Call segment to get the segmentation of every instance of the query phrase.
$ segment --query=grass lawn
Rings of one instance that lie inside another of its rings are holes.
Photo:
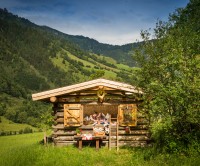
[[[65,166],[63,165],[70,166],[107,166],[130,166],[128,165],[140,166],[169,165],[176,166],[182,165],[189,166],[187,165],[195,166],[200,164],[200,160],[197,154],[191,157],[187,157],[184,155],[172,155],[162,154],[154,156],[150,155],[149,149],[136,149],[126,148],[120,149],[118,153],[114,149],[110,151],[106,148],[102,148],[97,152],[94,147],[85,147],[80,151],[75,147],[71,146],[65,147],[55,147],[52,145],[44,146],[39,144],[43,137],[43,133],[31,133],[33,134],[28,134],[9,136],[4,136],[0,137],[0,165],[3,166],[51,166]]]
[[[17,131],[25,129],[27,127],[31,128],[33,131],[38,131],[38,129],[27,124],[23,124],[15,123],[9,120],[2,116],[0,116],[1,120],[0,127],[0,131]]]

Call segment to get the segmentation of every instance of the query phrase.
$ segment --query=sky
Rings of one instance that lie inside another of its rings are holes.
[[[80,35],[92,38],[102,43],[110,44],[115,45],[121,45],[138,41],[141,41],[140,34],[141,30],[153,29],[155,27],[157,20],[167,21],[169,14],[174,12],[176,8],[184,7],[188,4],[189,0],[0,0],[0,8],[6,8],[10,12],[21,17],[28,19],[32,22],[39,25],[45,25],[65,33],[73,35]]]

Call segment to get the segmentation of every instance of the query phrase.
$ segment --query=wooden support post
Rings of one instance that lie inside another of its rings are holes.
[[[47,141],[46,130],[44,133],[44,139],[43,137],[44,141],[44,145],[47,145]]]
[[[111,115],[110,118],[109,123],[110,121],[109,130],[109,150],[111,150]]]
[[[80,151],[82,148],[82,137],[80,136],[74,136],[74,140],[78,141],[77,142],[77,146],[79,149]]]
[[[96,149],[98,152],[100,145],[100,144],[99,141],[100,143],[100,138],[98,136],[96,139]]]
[[[78,144],[79,150],[82,150],[82,138],[78,140]]]

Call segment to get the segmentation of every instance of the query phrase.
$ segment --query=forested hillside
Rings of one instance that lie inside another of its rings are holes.
[[[131,66],[135,66],[135,63],[132,58],[133,50],[135,48],[139,46],[141,44],[139,43],[133,43],[127,44],[120,46],[116,45],[112,45],[100,43],[97,41],[93,39],[87,37],[81,36],[68,35],[48,27],[44,26],[43,25],[43,29],[55,34],[60,37],[62,37],[68,40],[73,42],[79,46],[82,49],[89,52],[92,52],[99,55],[100,54],[102,54],[110,57],[114,59],[119,63],[125,64]]]
[[[47,27],[38,26],[26,19],[19,17],[8,12],[7,9],[0,9],[0,79],[0,96],[1,100],[0,107],[0,115],[6,116],[7,118],[16,122],[25,122],[34,125],[39,121],[38,118],[45,109],[38,103],[33,103],[30,97],[32,93],[64,86],[100,77],[116,80],[122,80],[129,83],[132,76],[133,78],[134,68],[118,63],[120,61],[120,57],[117,62],[117,57],[112,58],[108,56],[103,55],[105,52],[97,50],[97,45],[95,45],[94,49],[89,49],[93,42],[108,48],[111,46],[98,43],[98,42],[84,37],[72,36],[64,34]],[[119,49],[118,47],[120,53],[125,51]],[[130,49],[129,45],[125,52]],[[112,46],[116,48],[119,46]]]

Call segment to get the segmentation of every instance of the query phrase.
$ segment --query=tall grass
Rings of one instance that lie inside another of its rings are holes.
[[[65,147],[55,147],[52,145],[45,146],[38,143],[43,139],[43,133],[34,133],[30,134],[18,135],[12,136],[8,136],[0,137],[0,165],[3,166],[51,166],[51,165],[56,166],[74,166],[78,165],[83,166],[114,166],[112,165],[121,166],[127,166],[132,165],[136,166],[167,165],[183,165],[187,166],[189,165],[194,166],[200,164],[200,160],[197,155],[199,154],[188,157],[184,155],[173,155],[161,154],[153,155],[152,148],[143,149],[121,148],[118,153],[113,148],[110,152],[105,146],[98,151],[96,151],[94,147],[85,147],[80,151],[75,147],[71,146]]]

